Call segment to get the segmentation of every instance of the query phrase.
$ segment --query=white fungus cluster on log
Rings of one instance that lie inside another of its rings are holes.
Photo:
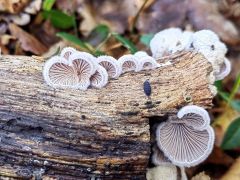
[[[70,47],[64,48],[59,56],[51,57],[45,64],[43,71],[44,78],[47,84],[55,88],[71,88],[75,89],[86,90],[90,87],[95,88],[102,88],[107,85],[109,79],[116,79],[122,74],[132,71],[137,72],[145,70],[151,71],[156,68],[167,66],[172,64],[171,59],[163,63],[157,62],[161,58],[170,55],[179,51],[195,51],[202,54],[211,64],[213,68],[212,81],[223,79],[230,73],[231,67],[229,60],[225,57],[227,50],[225,44],[221,42],[218,36],[213,32],[209,30],[202,30],[194,33],[182,30],[178,28],[170,28],[157,33],[151,41],[150,46],[153,56],[149,56],[146,52],[140,51],[134,54],[123,55],[118,60],[110,56],[103,56],[95,57],[88,53],[84,52],[80,52]],[[206,159],[212,151],[215,137],[214,132],[210,124],[210,118],[207,111],[200,107],[193,105],[189,105],[180,109],[177,115],[169,115],[166,121],[159,124],[156,130],[156,143],[153,148],[152,162],[156,165],[165,165],[170,163],[182,167],[188,167],[197,165]],[[148,86],[149,96],[151,91]]]
[[[202,53],[208,61],[212,64],[213,68],[214,80],[219,80],[223,79],[229,74],[231,69],[231,65],[229,61],[225,56],[227,51],[227,49],[224,43],[220,41],[219,37],[213,32],[209,30],[201,30],[194,33],[187,31],[183,31],[178,28],[170,28],[165,30],[161,31],[154,36],[150,43],[150,47],[154,58],[157,59],[170,54],[185,50],[188,51],[196,51]]]
[[[152,57],[148,55],[144,52],[138,52],[132,56],[131,54],[122,56],[118,60],[110,56],[103,56],[95,57],[88,53],[84,52],[80,52],[71,47],[67,47],[62,50],[59,56],[54,56],[49,59],[45,64],[43,71],[43,75],[45,80],[47,84],[55,88],[70,88],[75,89],[86,90],[90,87],[97,88],[103,88],[107,84],[109,79],[114,79],[118,78],[121,74],[132,71],[138,72],[138,71],[154,69],[161,66],[169,65],[170,64],[158,64],[156,60]]]

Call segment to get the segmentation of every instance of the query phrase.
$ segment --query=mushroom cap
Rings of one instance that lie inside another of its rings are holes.
[[[140,71],[140,66],[139,62],[135,56],[130,54],[128,55],[124,55],[118,59],[118,61],[120,65],[122,68],[122,73],[129,72],[129,71],[133,71],[137,72]]]
[[[108,80],[108,74],[105,68],[99,65],[96,71],[91,77],[90,79],[91,85],[92,86],[96,88],[101,88],[105,86],[107,84]]]
[[[210,119],[207,113],[203,108],[195,106],[186,106],[180,110],[177,116],[173,116],[168,119],[168,121],[161,123],[158,127],[156,132],[157,144],[161,151],[162,150],[165,156],[174,164],[179,166],[188,167],[196,165],[200,163],[206,159],[212,151],[214,142],[214,132],[210,125]],[[200,122],[196,121],[202,118]],[[196,115],[196,117],[193,116]]]
[[[194,33],[189,31],[184,31],[179,38],[179,40],[175,43],[177,44],[171,44],[168,49],[168,52],[172,53],[176,53],[177,51],[181,51],[189,49],[193,40],[193,37],[192,37]]]
[[[60,56],[68,60],[70,55],[78,51],[74,48],[70,47],[66,47],[64,48],[63,48],[60,54]]]
[[[168,51],[169,47],[173,45],[173,44],[176,45],[180,38],[182,34],[182,30],[179,28],[169,28],[164,30],[163,30],[155,34],[151,41],[150,42],[150,47],[153,57],[157,59],[158,58],[162,57],[164,54],[168,53]]]
[[[118,78],[122,72],[121,66],[120,65],[116,59],[110,56],[103,55],[105,56],[100,56],[97,58],[97,62],[106,69],[107,72],[109,77],[112,78]]]
[[[150,56],[143,55],[141,58],[139,55],[139,66],[140,70],[147,70],[154,69],[158,67],[160,67],[160,66],[154,58]]]
[[[78,87],[78,78],[76,75],[74,67],[72,66],[70,62],[63,58],[58,56],[54,56],[48,60],[45,64],[43,70],[43,75],[45,80],[48,85],[53,87],[56,88],[70,88],[77,89]]]
[[[137,59],[138,60],[142,58],[143,57],[150,56],[144,51],[137,51],[134,55]]]
[[[8,16],[10,20],[11,20],[16,24],[21,26],[25,26],[26,25],[30,22],[31,18],[29,14],[25,13],[20,13],[18,14],[13,14]]]
[[[224,62],[221,66],[220,68],[220,72],[215,74],[216,81],[217,80],[221,80],[223,79],[230,74],[231,70],[231,65],[230,61],[226,58],[224,58]]]
[[[213,32],[209,30],[200,30],[202,31],[198,31],[193,34],[193,40],[192,45],[195,50],[203,54],[207,60],[211,63],[213,67],[215,72],[218,73],[220,70],[220,65],[224,62],[224,58],[226,54],[227,50],[227,49],[224,43],[222,43],[217,35]]]
[[[38,11],[40,11],[42,2],[42,0],[34,0],[31,2],[30,3],[27,7],[26,6],[24,10],[26,13],[33,14],[37,14]]]

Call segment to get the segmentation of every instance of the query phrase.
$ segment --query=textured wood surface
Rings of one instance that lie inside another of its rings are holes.
[[[211,107],[213,96],[209,89],[209,74],[212,70],[210,63],[200,54],[186,52],[170,58],[173,64],[167,67],[159,68],[155,70],[129,73],[122,75],[116,80],[110,80],[107,86],[99,90],[91,89],[85,91],[53,89],[45,84],[42,75],[42,68],[43,64],[40,60],[29,57],[13,56],[2,56],[0,63],[0,150],[0,176],[6,176],[22,178],[41,178],[84,179],[98,178],[105,179],[145,179],[146,168],[148,165],[150,153],[150,143],[149,118],[153,117],[162,116],[167,113],[174,113],[179,108],[190,103],[207,108]],[[145,96],[143,89],[143,82],[149,78],[152,89],[151,101]]]

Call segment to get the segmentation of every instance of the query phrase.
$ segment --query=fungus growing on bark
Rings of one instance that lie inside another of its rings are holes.
[[[78,77],[76,76],[74,68],[70,62],[63,58],[58,56],[54,56],[47,61],[44,66],[43,73],[44,78],[47,84],[55,88],[72,88],[77,89],[78,87]]]
[[[70,88],[77,89],[86,90],[90,84],[90,77],[95,73],[96,69],[97,66],[96,61],[93,56],[87,53],[81,52],[76,52],[69,57],[69,61],[64,58],[59,56],[55,56],[51,58],[45,63],[43,73],[44,78],[47,84],[53,87],[58,88]]]
[[[126,55],[124,55],[119,58],[118,61],[120,65],[122,68],[122,73],[129,72],[129,71],[133,71],[137,72],[140,71],[140,67],[139,62],[135,56],[130,54]]]
[[[74,48],[70,47],[66,47],[64,48],[63,48],[60,54],[60,56],[68,60],[70,55],[71,55],[76,52],[78,51]]]
[[[202,30],[194,33],[192,38],[192,48],[197,51],[203,54],[205,57],[212,65],[215,73],[219,73],[220,69],[220,65],[223,64],[226,52],[227,52],[227,49],[224,43],[222,43],[217,35],[213,32],[209,30]]]
[[[158,67],[160,67],[160,66],[155,59],[147,54],[146,52],[142,51],[138,51],[138,52],[134,54],[134,55],[138,61],[140,71],[141,70],[147,70],[154,69]]]
[[[99,65],[96,71],[91,77],[90,79],[91,85],[92,86],[96,88],[101,88],[105,86],[107,84],[108,80],[108,75],[107,71],[103,67]]]
[[[231,70],[231,65],[230,61],[226,58],[224,58],[224,62],[220,68],[220,72],[216,74],[215,75],[216,80],[221,80],[223,79],[230,74]]]
[[[110,56],[100,56],[97,58],[97,62],[106,69],[107,72],[109,77],[112,78],[118,78],[122,72],[122,71],[121,67],[116,59]]]
[[[162,123],[158,126],[156,135],[158,147],[162,150],[165,156],[174,164],[183,167],[188,167],[196,165],[200,163],[206,159],[211,152],[213,148],[214,140],[214,132],[210,125],[210,119],[207,111],[200,107],[192,105],[186,106],[179,110],[177,116],[170,116],[167,121]]]
[[[164,30],[157,33],[156,33],[150,42],[150,47],[153,57],[156,58],[156,59],[169,54],[169,48],[176,45],[179,41],[182,34],[182,30],[179,28],[171,28]]]

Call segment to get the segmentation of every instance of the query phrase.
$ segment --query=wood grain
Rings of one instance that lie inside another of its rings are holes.
[[[89,179],[93,178],[110,179],[144,179],[150,155],[150,136],[149,117],[160,117],[169,113],[175,113],[177,109],[188,104],[200,105],[205,108],[211,107],[213,95],[209,89],[208,75],[212,70],[210,63],[200,54],[189,52],[183,52],[168,58],[174,64],[156,70],[128,73],[122,75],[116,80],[110,80],[107,86],[101,89],[89,89],[85,91],[52,89],[43,81],[42,72],[43,62],[32,57],[14,56],[2,56],[0,63],[0,150],[0,175],[12,177],[29,179],[35,177],[62,179]],[[143,90],[143,83],[148,78],[152,88],[151,100],[148,99]],[[186,100],[186,95],[191,98]]]

